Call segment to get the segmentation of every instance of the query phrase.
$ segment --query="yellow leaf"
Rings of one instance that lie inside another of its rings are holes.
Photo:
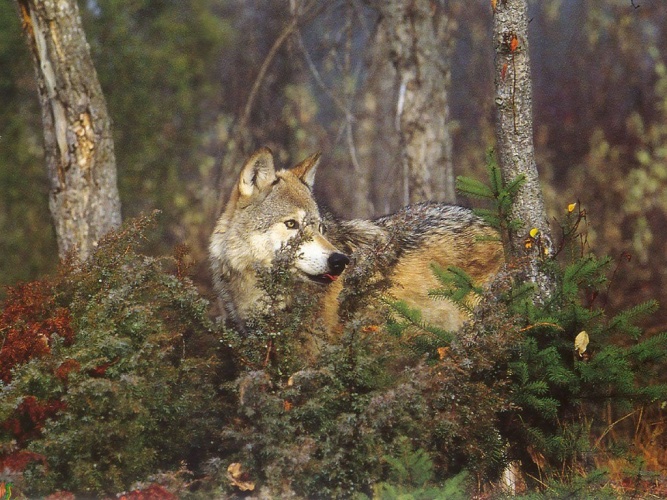
[[[583,355],[586,350],[589,343],[589,337],[586,331],[581,331],[576,337],[574,343],[574,347],[581,358]]]
[[[529,233],[532,238],[536,238],[539,234],[539,232],[540,232],[538,228],[532,228]]]
[[[569,213],[573,212],[576,207],[577,203],[572,203],[568,205],[567,209],[568,213]]]
[[[228,478],[234,486],[238,488],[242,491],[253,491],[255,487],[254,483],[247,480],[248,478],[248,474],[242,471],[242,467],[240,463],[233,463],[228,466],[227,473]]]

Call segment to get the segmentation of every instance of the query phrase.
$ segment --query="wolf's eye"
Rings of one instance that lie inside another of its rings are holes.
[[[289,219],[291,220],[286,220],[284,223],[287,228],[290,229],[298,229],[299,227],[299,222],[293,219]]]
[[[324,224],[320,223],[318,228],[320,233],[324,235],[326,231]]]

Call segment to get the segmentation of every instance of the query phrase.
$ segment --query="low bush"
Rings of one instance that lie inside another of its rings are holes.
[[[87,496],[114,493],[130,489],[132,484],[160,471],[178,470],[184,463],[195,469],[207,456],[218,428],[222,425],[222,405],[216,381],[228,361],[221,361],[212,325],[207,315],[208,305],[189,280],[172,272],[179,267],[173,259],[156,259],[138,254],[137,247],[153,216],[132,221],[100,244],[99,250],[86,264],[76,264],[74,259],[62,266],[59,275],[51,280],[12,288],[4,305],[0,326],[2,341],[2,396],[0,406],[0,428],[4,464],[27,451],[34,460],[6,472],[14,473],[24,494],[32,495],[64,490]]]
[[[353,272],[354,292],[341,297],[341,317],[346,319],[339,335],[327,337],[317,328],[317,302],[309,285],[295,283],[289,269],[297,244],[282,249],[273,268],[258,275],[268,297],[268,315],[253,318],[243,334],[226,328],[208,318],[209,305],[185,275],[183,255],[159,259],[142,255],[137,248],[153,217],[135,219],[105,240],[87,263],[66,262],[54,278],[11,288],[3,305],[0,326],[0,484],[12,484],[15,492],[32,496],[68,492],[84,496],[104,496],[129,491],[128,498],[154,490],[192,498],[260,496],[310,498],[461,498],[495,481],[510,462],[519,462],[530,491],[546,491],[554,494],[609,493],[593,460],[610,427],[599,418],[603,411],[611,423],[638,409],[665,401],[667,389],[657,383],[667,352],[667,334],[646,335],[636,322],[657,307],[652,301],[609,316],[600,299],[612,291],[613,263],[588,252],[583,225],[587,215],[573,203],[560,224],[560,239],[552,250],[532,232],[526,237],[526,255],[540,254],[542,268],[555,282],[551,294],[536,301],[532,284],[521,282],[522,259],[512,260],[487,289],[480,289],[461,269],[435,270],[443,289],[433,291],[434,300],[449,297],[472,315],[460,332],[444,332],[423,323],[420,313],[400,303],[381,302],[382,284],[366,265]],[[502,232],[514,226],[507,218],[507,200],[520,181],[503,188],[491,166],[492,186],[488,190],[470,182],[462,184],[493,201],[493,208],[481,213]],[[297,297],[285,311],[282,293],[294,287]]]

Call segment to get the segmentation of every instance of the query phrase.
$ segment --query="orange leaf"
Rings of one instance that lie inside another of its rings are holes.
[[[519,43],[517,36],[514,34],[512,34],[512,37],[510,43],[510,50],[512,53],[516,51],[518,47]]]

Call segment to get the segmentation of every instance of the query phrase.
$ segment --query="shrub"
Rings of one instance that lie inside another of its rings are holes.
[[[514,257],[495,281],[490,294],[475,312],[475,322],[468,326],[479,336],[501,330],[519,340],[509,360],[496,366],[501,369],[500,376],[510,383],[510,408],[500,413],[500,431],[510,445],[509,458],[520,459],[528,475],[536,478],[555,477],[572,482],[582,470],[591,469],[592,436],[599,436],[598,443],[609,430],[600,426],[598,416],[605,413],[615,419],[634,409],[664,401],[667,396],[667,386],[658,383],[667,355],[667,333],[646,336],[637,322],[657,310],[657,303],[651,300],[610,316],[601,299],[613,291],[612,259],[596,257],[588,248],[585,228],[586,212],[576,203],[571,203],[558,224],[559,243],[550,250],[537,232],[527,230],[525,249],[527,256],[537,255],[541,266],[554,282],[553,293],[536,301],[533,284],[520,280],[523,259]],[[489,167],[493,189],[487,189],[485,197],[501,200],[510,195],[505,187],[497,188],[497,168],[492,162]],[[463,288],[457,280],[449,280],[441,294],[456,297]],[[488,214],[498,215],[497,209],[480,213],[491,223],[495,222]],[[458,185],[465,190],[476,183],[464,180]],[[504,231],[513,223],[497,224],[500,231]]]
[[[216,382],[223,364],[219,358],[212,324],[207,316],[208,302],[201,298],[191,282],[168,271],[174,264],[174,259],[157,259],[140,255],[136,247],[154,216],[132,221],[100,243],[100,249],[84,265],[69,261],[52,281],[21,286],[10,292],[1,319],[8,327],[0,333],[4,338],[3,356],[14,359],[11,371],[4,370],[0,416],[3,440],[17,440],[20,447],[40,457],[22,471],[26,494],[44,494],[63,489],[86,495],[120,492],[159,470],[177,470],[183,460],[194,469],[207,457],[215,431],[222,423],[222,409]],[[35,332],[24,344],[13,340],[16,331]]]
[[[254,318],[244,335],[228,333],[227,340],[242,365],[238,379],[226,384],[234,412],[221,433],[223,453],[210,463],[210,472],[227,494],[239,494],[251,487],[268,496],[347,498],[358,494],[372,495],[377,484],[393,487],[395,467],[409,442],[424,460],[433,465],[418,488],[427,492],[444,485],[446,480],[468,468],[481,477],[495,477],[503,465],[506,445],[499,432],[496,415],[507,407],[507,381],[499,378],[480,379],[477,370],[491,359],[508,358],[512,344],[501,332],[473,342],[476,348],[461,356],[448,347],[452,334],[431,330],[426,341],[423,335],[405,336],[396,325],[387,330],[375,321],[387,315],[378,313],[378,293],[383,289],[376,276],[364,267],[353,275],[356,297],[368,292],[363,298],[367,304],[374,294],[376,306],[371,315],[349,296],[343,297],[341,316],[348,319],[342,334],[333,338],[318,337],[315,330],[317,356],[304,355],[304,341],[313,338],[313,301],[307,287],[291,309],[282,310],[279,295],[292,275],[288,272],[290,248],[285,248],[286,260],[279,258],[272,270],[260,274],[260,280],[271,299],[267,316]]]

